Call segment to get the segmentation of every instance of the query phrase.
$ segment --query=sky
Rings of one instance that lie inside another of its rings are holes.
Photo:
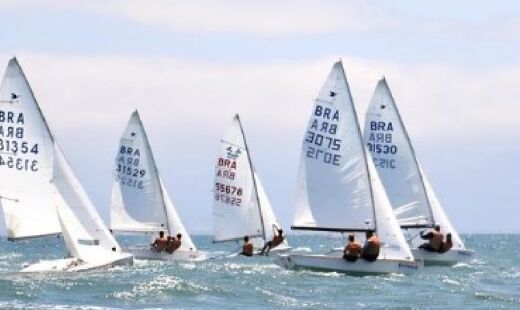
[[[1,0],[0,5],[0,71],[15,54],[27,76],[42,110],[80,180],[104,219],[108,221],[112,168],[119,139],[132,111],[139,110],[162,176],[175,205],[188,230],[194,233],[212,233],[213,168],[219,140],[236,112],[240,113],[254,164],[279,219],[286,228],[290,227],[295,196],[297,170],[302,138],[313,103],[333,63],[342,58],[359,117],[361,121],[378,79],[385,76],[392,91],[421,163],[452,222],[462,233],[520,233],[520,210],[516,194],[520,188],[519,102],[520,92],[520,3],[516,1],[437,1],[426,4],[419,1],[251,1],[92,0],[88,1],[42,0]]]

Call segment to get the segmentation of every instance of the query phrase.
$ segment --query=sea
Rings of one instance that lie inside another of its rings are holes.
[[[199,262],[168,262],[136,260],[133,267],[115,267],[102,270],[79,273],[45,274],[22,274],[18,272],[23,264],[35,262],[41,259],[62,258],[65,252],[62,240],[54,237],[22,241],[13,243],[4,239],[0,241],[0,308],[15,309],[362,309],[520,309],[520,235],[463,234],[467,247],[476,251],[475,259],[450,267],[427,267],[413,275],[351,276],[333,272],[299,271],[286,270],[273,263],[274,256],[249,258],[243,257],[225,258],[227,254],[238,249],[235,243],[213,244],[210,236],[193,236],[194,240],[200,249],[211,252],[217,258]],[[300,251],[325,252],[333,247],[342,246],[343,239],[330,235],[288,235],[289,244]],[[138,236],[120,238],[122,246],[128,246],[141,241]]]

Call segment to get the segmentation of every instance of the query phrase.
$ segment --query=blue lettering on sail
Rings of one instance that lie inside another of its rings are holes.
[[[144,184],[143,179],[146,174],[146,169],[140,167],[141,159],[141,153],[140,149],[129,146],[121,145],[119,153],[117,158],[116,175],[117,173],[116,180],[122,185],[138,189],[140,190],[144,188]]]
[[[39,170],[38,160],[35,158],[39,152],[38,142],[34,141],[28,141],[25,137],[25,118],[23,112],[16,112],[4,110],[0,110],[0,168],[15,169],[21,171],[35,172]]]
[[[305,137],[304,144],[306,148],[306,156],[324,163],[339,166],[340,164],[341,156],[339,152],[341,148],[341,139],[337,138],[338,126],[340,119],[340,112],[336,109],[322,106],[317,104],[314,111],[313,116],[311,120],[310,125]]]
[[[373,161],[376,167],[394,169],[396,168],[396,160],[392,157],[398,152],[398,148],[393,142],[393,135],[394,127],[392,122],[374,121],[370,121],[370,132],[366,144],[368,149],[372,154]]]

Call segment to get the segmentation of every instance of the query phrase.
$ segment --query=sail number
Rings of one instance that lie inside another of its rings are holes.
[[[26,153],[30,152],[34,154],[38,154],[38,144],[35,144],[31,146],[27,141],[24,141],[20,142],[16,140],[12,140],[4,139],[0,138],[0,152],[13,152],[11,153],[16,154],[19,152],[23,154],[28,154]]]
[[[374,143],[367,143],[367,146],[370,152],[377,154],[396,154],[397,152],[397,146],[393,145],[386,145]]]
[[[25,124],[25,118],[23,113],[19,112],[6,111],[0,110],[0,154],[0,166],[21,171],[31,171],[35,172],[39,170],[38,164],[38,160],[25,157],[39,154],[39,147],[38,143],[31,143],[24,140],[25,136],[24,126]],[[27,156],[19,156],[22,154]]]
[[[228,204],[235,206],[240,206],[242,201],[241,197],[243,194],[243,188],[230,185],[227,185],[216,182],[215,185],[215,200]],[[238,196],[240,197],[233,197]]]
[[[116,166],[117,179],[121,184],[130,187],[140,189],[144,189],[144,182],[142,179],[146,176],[146,169],[140,169],[140,162],[141,164],[140,155],[141,153],[139,148],[134,148],[122,145],[121,144],[120,150],[120,154],[117,160],[117,168]]]
[[[38,171],[38,162],[37,160],[33,160],[20,158],[15,158],[11,156],[5,156],[0,155],[0,167],[5,166],[8,168],[15,169],[22,171]]]

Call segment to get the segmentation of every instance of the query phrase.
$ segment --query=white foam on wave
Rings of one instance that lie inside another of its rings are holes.
[[[155,277],[152,280],[135,284],[130,291],[118,291],[111,294],[113,297],[123,299],[128,299],[132,300],[154,296],[165,296],[174,295],[168,293],[179,292],[190,292],[195,293],[205,291],[211,291],[208,287],[173,276],[160,275]]]
[[[296,298],[288,296],[283,295],[279,293],[272,292],[266,289],[258,287],[255,287],[255,291],[257,291],[268,298],[268,301],[279,305],[298,308],[307,307],[319,308],[319,303],[300,302]]]

